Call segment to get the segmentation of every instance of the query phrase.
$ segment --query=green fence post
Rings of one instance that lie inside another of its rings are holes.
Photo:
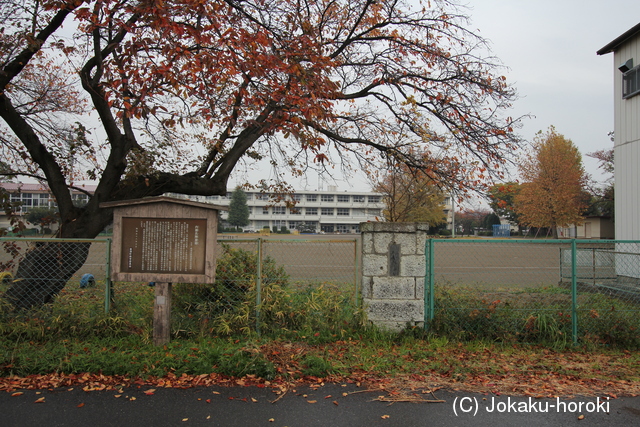
[[[354,292],[355,304],[356,308],[359,308],[359,300],[360,296],[359,289],[359,275],[358,252],[358,240],[354,238],[354,266],[355,264],[354,273]]]
[[[571,266],[572,286],[572,336],[574,345],[578,343],[578,331],[577,300],[577,244],[575,239],[571,239],[571,260],[572,268]]]
[[[434,317],[434,239],[426,239],[425,244],[426,266],[427,270],[425,275],[424,288],[424,329],[427,330],[430,322]]]
[[[108,314],[110,310],[112,298],[113,298],[112,284],[110,276],[111,270],[111,243],[112,243],[111,239],[106,239],[107,253],[106,252],[105,290],[105,313]]]
[[[262,247],[263,239],[258,237],[257,263],[256,280],[256,332],[260,335],[260,327],[261,293],[262,271]]]

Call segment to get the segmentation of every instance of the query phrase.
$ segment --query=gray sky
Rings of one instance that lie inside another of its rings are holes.
[[[610,0],[606,1],[586,0],[461,0],[466,2],[471,23],[469,28],[489,40],[493,54],[508,68],[505,72],[508,81],[514,85],[520,97],[510,114],[513,118],[531,113],[531,118],[524,121],[519,133],[525,140],[531,141],[539,130],[545,131],[552,125],[579,148],[587,172],[600,182],[606,178],[597,166],[597,161],[585,155],[598,150],[612,148],[612,143],[607,134],[613,130],[613,55],[598,56],[595,52],[640,22],[640,0]],[[363,177],[355,176],[347,183],[338,182],[340,189],[369,190],[369,185]],[[309,176],[307,189],[317,189],[318,178]],[[333,183],[324,183],[324,190]]]
[[[554,0],[521,1],[517,0],[473,0],[468,3],[473,26],[484,37],[491,41],[493,53],[510,69],[506,76],[516,87],[521,98],[514,107],[517,115],[529,113],[535,116],[525,122],[520,134],[530,142],[536,132],[554,125],[557,131],[573,141],[581,152],[587,172],[602,180],[596,161],[586,156],[589,152],[613,147],[606,133],[613,131],[613,79],[614,67],[612,54],[597,56],[596,51],[640,22],[640,0]]]

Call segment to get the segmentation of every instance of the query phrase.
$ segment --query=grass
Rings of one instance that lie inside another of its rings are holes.
[[[480,291],[471,287],[456,286],[436,287],[435,306],[435,316],[430,328],[435,335],[461,341],[482,340],[505,343],[541,344],[553,348],[565,348],[573,345],[573,318],[571,294],[564,288],[552,287],[535,288],[513,292],[502,291],[498,292]],[[640,338],[637,314],[640,307],[637,302],[597,293],[583,293],[578,296],[576,310],[579,343],[594,348],[602,345],[624,349],[640,349]]]
[[[0,377],[88,373],[146,379],[173,376],[219,375],[242,378],[250,377],[268,381],[296,381],[322,378],[360,381],[378,378],[420,378],[454,387],[506,387],[527,394],[537,380],[561,394],[565,386],[615,387],[635,393],[631,385],[640,382],[640,353],[640,338],[637,333],[637,307],[631,302],[600,294],[586,294],[579,299],[580,344],[574,347],[571,337],[571,316],[566,303],[570,298],[565,289],[556,287],[534,288],[515,293],[484,292],[464,287],[437,287],[436,316],[428,331],[410,326],[400,333],[386,332],[367,324],[362,308],[356,306],[352,288],[328,283],[292,284],[284,271],[272,262],[263,271],[260,311],[256,311],[256,278],[246,266],[256,261],[249,255],[229,250],[227,260],[220,263],[229,274],[220,274],[215,285],[175,285],[174,291],[171,344],[156,348],[151,342],[153,288],[144,283],[114,284],[114,304],[109,314],[104,313],[102,285],[84,289],[68,286],[53,303],[32,311],[15,313],[0,301]]]
[[[445,385],[452,388],[484,387],[485,391],[517,392],[528,393],[541,384],[556,395],[576,393],[591,384],[592,393],[615,389],[615,394],[638,393],[640,357],[637,353],[622,350],[602,349],[595,352],[583,347],[556,351],[541,346],[504,345],[482,341],[459,343],[436,338],[420,339],[408,336],[402,337],[348,339],[311,345],[303,340],[296,341],[259,338],[212,338],[174,341],[163,347],[156,347],[135,336],[123,338],[80,340],[54,340],[42,342],[16,342],[3,338],[0,342],[0,371],[2,375],[23,377],[48,373],[67,375],[90,373],[106,376],[121,376],[148,381],[167,376],[196,378],[200,375],[216,374],[239,378],[258,378],[262,381],[377,381],[381,379],[416,379],[423,383]],[[503,388],[506,382],[511,389]]]

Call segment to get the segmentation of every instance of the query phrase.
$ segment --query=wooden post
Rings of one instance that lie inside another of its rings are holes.
[[[171,290],[172,284],[165,282],[155,283],[154,315],[153,322],[153,339],[154,345],[159,346],[166,344],[170,341],[171,325],[170,319],[171,315]]]
[[[111,248],[111,281],[134,282],[156,282],[155,289],[153,329],[153,340],[155,345],[160,346],[170,342],[171,287],[171,283],[214,283],[216,264],[215,252],[218,217],[218,211],[226,209],[225,207],[162,196],[124,201],[101,203],[99,207],[114,208],[113,241]]]

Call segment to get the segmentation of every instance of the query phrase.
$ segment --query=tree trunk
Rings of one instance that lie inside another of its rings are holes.
[[[16,278],[3,296],[17,309],[27,309],[41,306],[49,302],[64,288],[68,281],[84,264],[88,255],[90,243],[62,242],[51,241],[53,242],[39,242],[25,254],[24,258],[20,262],[16,274]]]

